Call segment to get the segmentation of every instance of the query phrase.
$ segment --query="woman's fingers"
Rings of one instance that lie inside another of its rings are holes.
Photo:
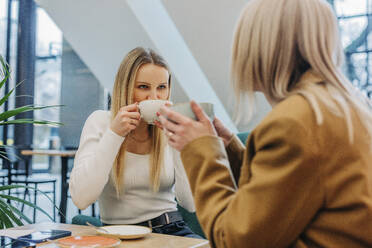
[[[209,120],[208,116],[204,113],[203,109],[202,109],[193,99],[190,103],[191,108],[195,115],[199,121],[204,122],[205,120]]]
[[[141,116],[139,112],[126,112],[124,115],[130,118],[137,119],[138,121],[141,117]]]
[[[113,131],[119,135],[124,137],[131,131],[135,129],[139,125],[141,118],[140,114],[138,110],[138,105],[139,104],[136,103],[129,105],[120,108],[119,112],[117,114],[112,122],[110,127]]]
[[[121,117],[123,118],[127,118],[140,119],[141,117],[140,113],[134,108],[132,107],[135,105],[127,105],[129,106],[122,107],[119,112]]]
[[[140,121],[138,119],[134,119],[133,118],[129,119],[130,123],[135,125],[138,126]]]
[[[159,118],[163,128],[166,128],[164,129],[168,132],[174,133],[178,131],[176,130],[179,130],[179,126],[175,123],[166,119],[163,115],[160,115]],[[169,137],[168,134],[167,136]]]
[[[183,143],[184,143],[181,137],[177,135],[174,134],[174,133],[167,131],[165,131],[166,135],[167,136],[169,145],[180,151],[182,148],[183,147]]]
[[[191,105],[192,109],[199,119],[199,121],[195,121],[172,110],[166,107],[162,107],[160,110],[160,114],[159,118],[162,125],[165,131],[166,136],[168,137],[168,141],[171,146],[180,151],[189,143],[194,140],[200,137],[207,135],[216,135],[214,128],[212,124],[201,108],[194,101]]]
[[[138,126],[140,122],[140,120],[134,118],[124,117],[121,121],[121,125],[123,125],[123,127],[130,125]]]
[[[121,108],[120,110],[128,111],[129,112],[134,112],[132,111],[137,112],[138,112],[138,103],[134,103],[134,104],[127,105]]]
[[[175,149],[179,150],[179,148],[177,147],[179,147],[177,142],[173,140],[170,138],[168,138],[168,142],[170,146],[174,147]]]

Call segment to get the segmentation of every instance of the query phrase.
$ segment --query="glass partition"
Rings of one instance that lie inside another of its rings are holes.
[[[332,0],[334,1],[329,1],[333,6],[338,17],[342,42],[345,52],[345,72],[354,85],[361,89],[364,94],[372,98],[372,38],[372,0]]]

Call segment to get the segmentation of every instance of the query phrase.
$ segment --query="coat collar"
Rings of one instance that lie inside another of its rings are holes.
[[[316,73],[311,69],[310,69],[301,75],[301,76],[299,80],[299,83],[319,83],[324,82],[324,80],[321,76]]]

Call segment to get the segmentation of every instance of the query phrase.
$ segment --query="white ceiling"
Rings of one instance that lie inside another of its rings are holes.
[[[138,20],[138,15],[131,9],[126,0],[112,0],[108,1],[96,0],[37,0],[40,6],[44,8],[63,32],[65,37],[80,57],[95,75],[105,88],[111,90],[117,69],[124,55],[133,48],[137,46],[149,47],[159,50],[159,41],[154,40],[150,33],[145,31],[142,20]],[[174,0],[162,0],[161,2],[185,43],[190,53],[195,59],[203,74],[218,98],[228,114],[232,116],[234,99],[229,80],[230,49],[233,35],[234,27],[240,12],[247,0],[190,0],[186,1]],[[253,121],[248,124],[238,124],[239,130],[250,130],[270,109],[269,105],[259,95],[258,112]],[[185,101],[194,94],[182,90],[188,85],[188,81],[178,76],[176,86],[173,92],[173,101]],[[158,0],[133,0],[143,2],[144,6]],[[207,91],[202,85],[194,91]],[[188,67],[183,69],[195,74],[199,74]],[[166,53],[163,46],[159,52],[162,54]],[[165,29],[164,38],[170,38]],[[170,63],[172,70],[172,66],[180,66]],[[224,116],[225,122],[230,122]],[[171,60],[165,56],[167,60]]]

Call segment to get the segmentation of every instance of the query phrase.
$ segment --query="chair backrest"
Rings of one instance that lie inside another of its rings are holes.
[[[24,159],[20,152],[20,151],[17,147],[13,146],[5,146],[4,149],[6,158],[2,159],[6,164],[10,164],[9,165],[8,171],[10,168],[10,174],[15,175],[23,175],[28,176],[32,174],[31,167],[29,164],[29,161]]]
[[[79,148],[76,146],[62,146],[61,148],[65,150],[76,150]]]
[[[241,133],[237,133],[237,135],[244,145],[245,144],[246,144],[247,139],[250,133],[251,132],[239,132]]]

